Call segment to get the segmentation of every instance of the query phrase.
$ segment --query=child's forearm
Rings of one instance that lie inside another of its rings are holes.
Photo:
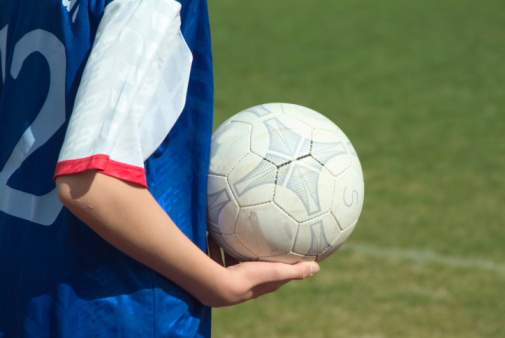
[[[82,220],[103,238],[120,250],[170,279],[188,291],[204,304],[211,306],[223,306],[235,304],[275,290],[283,284],[293,279],[302,279],[316,272],[318,268],[317,263],[304,263],[292,266],[280,263],[249,263],[231,267],[226,269],[212,260],[186,237],[177,227],[146,189],[93,171],[57,177],[56,181],[60,198],[67,208]]]

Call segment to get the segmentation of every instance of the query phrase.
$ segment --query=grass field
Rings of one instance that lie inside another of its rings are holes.
[[[427,0],[422,1],[322,0],[314,2],[298,0],[257,1],[209,0],[213,36],[216,94],[216,126],[233,114],[248,107],[267,102],[289,102],[308,106],[328,116],[346,132],[359,154],[365,177],[365,206],[356,230],[341,250],[321,264],[321,273],[307,280],[288,284],[275,293],[239,306],[214,310],[213,333],[214,337],[505,337],[505,166],[505,1]]]

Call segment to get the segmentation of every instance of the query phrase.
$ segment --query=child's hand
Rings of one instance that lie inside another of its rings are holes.
[[[231,266],[226,269],[232,274],[231,280],[230,293],[235,292],[236,302],[234,302],[222,305],[231,305],[243,302],[247,300],[253,299],[268,293],[273,292],[288,282],[294,280],[301,280],[313,275],[319,271],[319,265],[315,262],[301,262],[296,264],[292,264],[269,262],[261,262],[246,262]]]
[[[209,254],[212,259],[223,266],[227,267],[227,272],[230,276],[226,284],[225,294],[210,303],[215,307],[232,305],[256,298],[267,293],[273,292],[286,283],[292,280],[298,280],[306,278],[318,272],[320,268],[316,262],[304,262],[292,265],[283,263],[265,262],[247,262],[239,263],[236,259],[221,251],[221,249],[213,239],[209,236],[208,240]]]

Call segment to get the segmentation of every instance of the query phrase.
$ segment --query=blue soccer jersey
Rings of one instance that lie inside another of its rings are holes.
[[[209,25],[205,0],[176,1],[172,0],[0,0],[0,337],[182,337],[210,335],[210,310],[178,286],[115,249],[97,235],[62,206],[57,197],[53,177],[90,169],[145,186],[185,234],[204,251],[206,244],[206,185],[212,123],[213,88]]]

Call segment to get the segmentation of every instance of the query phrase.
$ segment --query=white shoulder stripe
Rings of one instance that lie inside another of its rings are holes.
[[[192,59],[191,53],[180,31],[180,3],[170,0],[116,0],[107,6],[98,30],[95,42],[81,81],[74,108],[59,161],[79,159],[99,154],[109,155],[112,160],[131,165],[143,167],[143,161],[150,156],[164,139],[176,121],[184,107]]]

